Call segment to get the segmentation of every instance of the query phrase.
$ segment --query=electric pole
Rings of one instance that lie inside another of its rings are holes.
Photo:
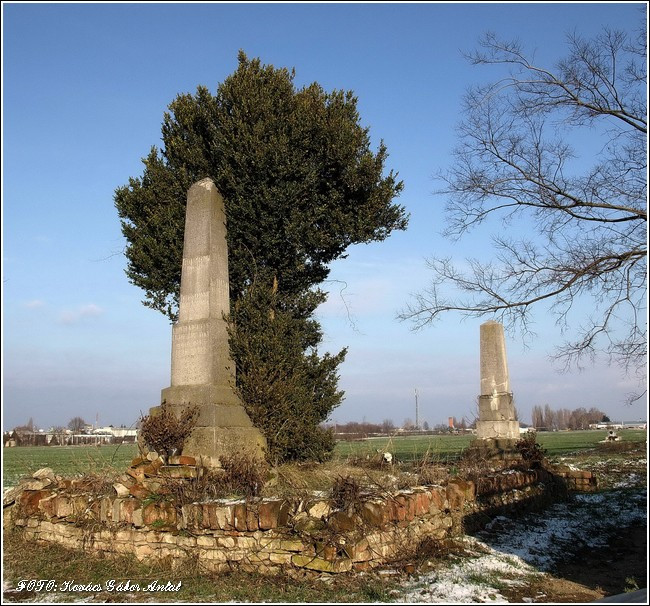
[[[415,388],[415,427],[417,431],[419,428],[419,417],[418,396],[418,390],[419,389]]]

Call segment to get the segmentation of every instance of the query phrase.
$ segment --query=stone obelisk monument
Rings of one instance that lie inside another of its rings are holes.
[[[479,419],[477,423],[477,437],[487,445],[508,449],[520,438],[519,429],[519,424],[515,417],[515,410],[510,386],[503,325],[494,321],[488,321],[480,326],[480,381],[481,387],[479,399]]]
[[[235,367],[230,354],[226,324],[222,316],[229,314],[230,305],[229,298],[228,257],[224,203],[212,180],[206,178],[192,185],[188,192],[186,214],[178,321],[172,326],[171,386],[162,390],[161,400],[178,415],[188,405],[198,405],[200,409],[197,425],[183,447],[183,454],[202,458],[204,463],[216,467],[222,454],[242,449],[260,456],[266,444],[261,432],[254,427],[235,389]]]

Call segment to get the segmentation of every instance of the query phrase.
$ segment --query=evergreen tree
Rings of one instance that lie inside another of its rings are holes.
[[[271,284],[255,281],[234,304],[229,324],[230,344],[233,357],[238,362],[237,381],[242,398],[253,423],[266,435],[269,459],[275,464],[290,460],[325,460],[335,445],[332,432],[321,428],[320,424],[326,420],[332,409],[340,404],[344,392],[337,390],[337,369],[347,353],[345,349],[333,356],[329,354],[319,357],[316,348],[322,337],[320,326],[311,316],[315,308],[324,298],[322,294],[309,291],[300,296],[280,294],[275,281]]]
[[[406,229],[407,219],[403,207],[391,203],[404,187],[394,174],[383,175],[387,151],[382,141],[376,154],[371,151],[368,129],[360,126],[355,97],[351,92],[335,91],[328,93],[315,83],[297,90],[293,83],[293,72],[262,65],[258,59],[249,60],[240,52],[238,69],[219,86],[216,96],[200,85],[195,95],[181,94],[171,103],[162,125],[163,150],[152,149],[145,159],[143,177],[129,179],[129,185],[116,189],[115,201],[127,242],[128,276],[133,283],[145,290],[145,304],[175,319],[179,294],[186,193],[193,182],[211,176],[224,198],[228,220],[229,271],[232,300],[237,299],[259,270],[276,276],[282,292],[298,293],[323,282],[329,272],[328,263],[343,256],[348,245],[383,240],[395,229]]]
[[[357,110],[357,98],[351,92],[327,92],[317,83],[297,89],[292,71],[262,64],[240,52],[238,69],[221,84],[214,96],[205,87],[198,87],[195,95],[181,94],[170,105],[162,126],[163,149],[153,148],[143,160],[144,170],[140,178],[130,178],[128,185],[116,189],[115,202],[127,242],[127,274],[131,282],[145,290],[144,304],[176,320],[182,260],[186,192],[194,181],[210,176],[223,194],[228,221],[229,279],[233,315],[230,333],[234,359],[239,369],[238,386],[254,419],[265,417],[257,412],[263,401],[246,402],[255,392],[246,383],[259,367],[256,356],[268,356],[266,360],[294,360],[284,367],[284,388],[279,389],[279,373],[265,379],[274,383],[270,386],[286,393],[286,386],[301,383],[290,402],[279,408],[301,418],[305,427],[317,425],[341,401],[342,393],[336,390],[336,369],[346,352],[319,358],[317,350],[322,336],[313,312],[326,296],[317,288],[328,277],[328,263],[344,256],[348,245],[384,240],[394,229],[406,229],[407,217],[404,208],[391,202],[403,189],[394,172],[383,175],[388,149],[381,142],[376,153],[371,150],[368,128],[362,128]],[[249,308],[252,300],[267,306],[259,309],[260,317],[256,319]],[[300,458],[288,452],[278,458]],[[275,321],[257,321],[275,314]],[[270,445],[277,439],[266,433]],[[256,332],[248,332],[246,321]],[[286,419],[285,429],[294,422]],[[253,347],[265,346],[263,353]],[[305,430],[304,437],[316,435]]]

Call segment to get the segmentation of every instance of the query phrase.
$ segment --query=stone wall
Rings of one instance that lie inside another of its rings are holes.
[[[582,492],[592,492],[597,490],[597,479],[593,472],[587,471],[579,470],[567,465],[556,465],[549,467],[549,471],[556,477],[562,478],[568,490]]]
[[[172,564],[180,566],[190,557],[207,570],[220,571],[236,568],[270,573],[280,569],[307,569],[334,573],[371,568],[413,553],[423,538],[443,539],[457,535],[508,508],[538,504],[561,496],[557,478],[542,469],[524,471],[506,471],[482,477],[478,482],[452,480],[443,486],[422,486],[385,495],[365,495],[344,510],[334,510],[329,499],[316,495],[296,499],[276,498],[213,501],[180,505],[161,495],[137,496],[98,495],[86,480],[62,480],[41,472],[10,494],[5,505],[5,526],[22,528],[29,539],[59,543],[71,548],[104,553],[133,554],[139,559],[169,558]]]

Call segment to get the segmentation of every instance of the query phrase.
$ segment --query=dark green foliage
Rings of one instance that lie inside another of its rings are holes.
[[[382,142],[376,154],[371,151],[368,129],[360,127],[355,98],[351,92],[335,91],[327,93],[316,83],[297,90],[290,71],[262,65],[258,59],[250,60],[240,52],[238,69],[221,84],[214,96],[204,87],[198,87],[195,95],[181,94],[171,103],[162,127],[163,150],[153,149],[144,162],[143,176],[116,190],[115,201],[127,241],[128,277],[146,292],[145,304],[175,319],[177,308],[182,252],[184,211],[187,190],[193,181],[210,176],[225,199],[228,222],[229,267],[232,301],[241,295],[256,271],[277,276],[283,292],[298,293],[322,282],[330,272],[326,264],[342,256],[350,244],[384,240],[395,229],[406,229],[407,219],[403,207],[391,203],[403,188],[392,172],[383,177],[387,151]]]
[[[262,282],[253,283],[234,304],[229,326],[231,352],[237,363],[237,383],[247,410],[253,422],[263,433],[267,439],[269,459],[275,463],[306,460],[324,460],[330,455],[335,443],[331,432],[318,426],[342,400],[343,392],[337,390],[337,369],[347,353],[345,349],[334,356],[327,354],[319,357],[316,348],[322,337],[319,325],[311,316],[314,309],[324,298],[323,293],[308,291],[300,295],[281,294],[276,283]]]
[[[126,240],[127,277],[146,292],[144,304],[176,320],[180,287],[186,194],[193,182],[210,176],[225,199],[227,221],[231,307],[238,336],[232,352],[239,373],[238,383],[253,420],[267,436],[273,457],[279,460],[320,459],[333,447],[332,435],[317,428],[344,395],[338,391],[336,370],[346,352],[318,357],[321,330],[312,313],[326,296],[316,288],[329,274],[328,264],[343,255],[350,244],[382,241],[394,230],[405,229],[408,221],[404,208],[391,202],[404,187],[393,172],[383,175],[387,151],[382,141],[373,154],[367,129],[360,126],[355,95],[342,91],[325,92],[317,83],[296,89],[293,72],[264,65],[240,52],[238,69],[220,84],[214,96],[203,86],[193,94],[181,94],[170,104],[162,125],[162,150],[154,148],[144,160],[144,174],[116,190],[115,201]],[[256,311],[249,306],[276,280],[275,300]],[[268,322],[268,313],[276,313],[275,322]]]
[[[145,167],[142,179],[129,178],[129,186],[117,189],[115,197],[115,203],[121,218],[122,232],[128,242],[126,253],[128,264],[126,272],[130,281],[145,291],[145,305],[161,312],[175,320],[178,308],[181,275],[186,196],[191,183],[189,179],[178,178],[164,163],[154,147],[148,157],[143,159]]]

